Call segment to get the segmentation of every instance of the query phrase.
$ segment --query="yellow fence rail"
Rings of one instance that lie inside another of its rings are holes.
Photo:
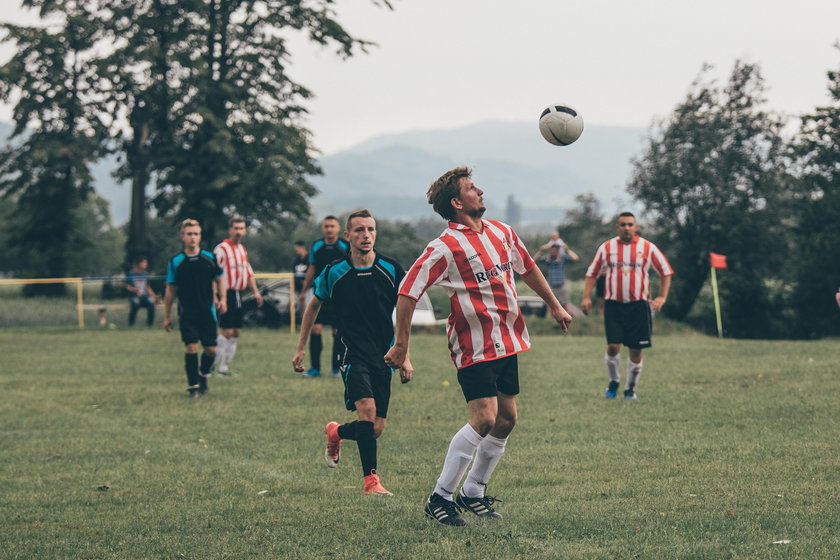
[[[0,279],[0,286],[19,286],[39,284],[70,284],[75,285],[78,329],[85,329],[85,321],[84,312],[85,308],[84,297],[84,283],[89,282],[100,282],[104,280],[121,281],[125,277],[95,277],[91,278],[77,277],[68,277],[64,278],[24,278]],[[257,273],[253,276],[258,280],[271,280],[288,279],[290,296],[290,331],[293,335],[296,331],[296,308],[297,298],[295,292],[293,273]]]

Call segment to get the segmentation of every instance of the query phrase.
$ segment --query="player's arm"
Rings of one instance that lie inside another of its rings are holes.
[[[584,281],[583,294],[581,304],[581,309],[586,315],[590,312],[592,308],[591,294],[596,282],[596,278],[586,276]]]
[[[249,286],[254,296],[257,303],[258,307],[262,307],[263,303],[263,299],[262,295],[259,290],[256,280],[252,272],[249,276]]]
[[[173,284],[166,283],[166,286],[164,302],[164,319],[162,325],[166,332],[170,332],[172,327],[171,314],[171,309],[173,301],[177,294],[177,287]]]
[[[227,289],[223,273],[214,278],[213,282],[214,286],[214,293],[215,305],[221,314],[225,314],[227,311],[226,296]]]
[[[300,372],[305,371],[302,364],[305,354],[305,348],[310,336],[313,326],[321,307],[322,303],[318,297],[313,297],[307,306],[302,317],[299,338],[295,353],[293,357],[292,364],[296,372]]]
[[[660,283],[659,296],[651,301],[651,309],[656,312],[660,311],[667,299],[670,288],[672,275],[670,275],[660,277]]]
[[[411,330],[411,322],[417,303],[413,298],[403,295],[399,295],[397,300],[396,309],[395,338],[395,343],[389,350],[384,357],[384,361],[390,368],[401,368],[401,379],[406,364],[411,365],[408,359],[409,353],[409,342]],[[407,379],[411,378],[410,372]]]
[[[550,288],[544,276],[537,266],[533,266],[532,269],[521,276],[522,280],[546,303],[552,316],[565,333],[567,331],[572,319],[556,298]]]

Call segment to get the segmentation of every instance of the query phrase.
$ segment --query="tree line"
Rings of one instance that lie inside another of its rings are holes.
[[[178,0],[126,0],[115,4],[88,0],[25,0],[22,6],[40,11],[41,23],[35,26],[1,25],[2,41],[15,45],[13,57],[0,68],[0,100],[13,104],[14,131],[0,155],[0,253],[6,270],[21,276],[63,276],[80,269],[80,263],[100,263],[124,242],[126,263],[137,255],[169,255],[177,222],[189,216],[201,220],[206,240],[220,240],[230,215],[242,215],[261,233],[250,238],[257,256],[278,265],[291,258],[291,242],[299,232],[317,237],[317,225],[310,222],[309,200],[316,192],[309,179],[320,172],[309,132],[301,123],[311,92],[289,75],[288,37],[297,32],[347,58],[365,50],[372,44],[349,34],[334,17],[334,0]],[[662,247],[678,272],[665,313],[678,321],[692,321],[692,310],[702,303],[709,272],[708,251],[728,255],[729,267],[721,278],[721,294],[728,335],[755,338],[808,338],[840,333],[833,296],[840,284],[840,224],[840,70],[827,71],[829,102],[800,117],[795,135],[784,134],[789,122],[766,107],[766,87],[758,65],[737,60],[723,84],[711,78],[712,68],[704,68],[672,113],[652,126],[646,145],[635,161],[627,192],[644,211],[640,217],[646,235]],[[93,192],[90,166],[109,153],[119,156],[118,177],[132,185],[131,219],[123,232],[111,227],[105,203]],[[559,227],[562,235],[584,255],[612,231],[594,196],[582,194]],[[393,229],[381,239],[391,253],[405,258],[440,228],[380,221],[380,227]],[[389,9],[389,1],[371,1]]]

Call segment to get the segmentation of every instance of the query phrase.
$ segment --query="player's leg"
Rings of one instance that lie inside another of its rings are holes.
[[[651,346],[652,324],[652,319],[649,305],[647,301],[638,301],[628,305],[630,313],[628,313],[626,330],[627,334],[627,343],[629,350],[629,358],[627,364],[627,373],[624,392],[624,397],[631,400],[636,399],[636,388],[643,368],[642,350]]]
[[[615,398],[620,384],[620,369],[621,357],[620,352],[624,337],[622,325],[621,314],[623,304],[615,301],[606,301],[604,311],[604,322],[607,345],[604,357],[604,361],[608,376],[609,383],[605,393],[606,398]]]
[[[506,448],[507,440],[517,421],[517,411],[516,396],[519,392],[518,360],[516,355],[492,362],[491,367],[495,375],[498,392],[496,403],[496,413],[493,426],[478,446],[472,466],[461,490],[456,498],[455,503],[477,515],[492,518],[501,518],[492,506],[496,498],[485,495],[485,489]]]
[[[155,315],[155,301],[150,298],[144,298],[146,309],[147,307],[147,327],[151,327],[154,325]]]
[[[311,367],[304,375],[311,377],[315,377],[320,376],[321,360],[321,355],[323,347],[322,335],[323,325],[322,323],[316,322],[313,326],[310,336],[309,348]]]
[[[333,347],[331,364],[332,370],[332,375],[337,378],[340,374],[339,366],[342,361],[342,357],[346,355],[347,349],[345,344],[337,329],[333,327],[332,331],[333,339]]]
[[[209,390],[207,379],[212,376],[212,368],[215,361],[217,350],[216,344],[217,336],[216,325],[212,317],[208,317],[205,321],[200,332],[200,339],[203,347],[203,351],[201,355],[199,371],[199,394],[206,394]]]
[[[198,352],[200,336],[199,332],[194,323],[188,317],[180,316],[179,321],[179,329],[182,341],[185,346],[184,363],[188,386],[188,392],[190,397],[199,397],[199,359]]]

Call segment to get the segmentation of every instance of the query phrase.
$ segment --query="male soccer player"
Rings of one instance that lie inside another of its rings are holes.
[[[512,228],[501,222],[482,219],[485,209],[482,190],[473,183],[470,168],[460,167],[447,172],[432,184],[427,193],[428,200],[438,214],[448,221],[448,228],[428,245],[409,271],[399,291],[396,325],[396,341],[385,357],[386,364],[395,367],[404,361],[408,346],[411,318],[417,302],[428,287],[437,283],[445,288],[450,298],[451,312],[448,321],[449,348],[457,370],[457,377],[469,409],[469,420],[451,440],[437,484],[425,505],[425,514],[443,524],[460,526],[466,524],[456,505],[479,516],[491,518],[501,517],[492,506],[496,499],[485,495],[485,488],[505,449],[508,437],[517,421],[516,396],[519,392],[517,353],[530,349],[529,336],[516,299],[515,273],[544,300],[551,315],[566,332],[572,319],[557,300],[539,269]],[[452,500],[474,454],[476,458],[464,484]]]
[[[222,332],[217,338],[217,349],[215,363],[216,371],[222,375],[231,375],[230,364],[236,352],[238,340],[243,324],[243,314],[241,293],[247,288],[251,290],[259,307],[263,306],[263,298],[257,286],[247,252],[241,241],[247,231],[245,219],[238,217],[230,219],[228,232],[229,237],[217,245],[213,252],[221,269],[222,268],[227,289],[226,301],[227,311],[219,317],[219,322]]]
[[[322,222],[322,232],[324,237],[314,242],[311,247],[309,254],[309,265],[299,298],[300,308],[304,306],[306,295],[314,280],[328,264],[345,257],[349,249],[347,241],[339,237],[340,231],[340,225],[338,219],[331,215],[324,218]],[[345,352],[336,331],[330,304],[326,302],[321,306],[321,310],[315,321],[309,343],[310,351],[311,368],[304,374],[309,377],[318,377],[321,373],[321,353],[323,348],[322,331],[325,324],[333,326],[333,349],[331,363],[333,376],[339,377],[339,357]]]
[[[341,439],[356,440],[361,460],[365,494],[391,495],[381,484],[377,471],[377,441],[385,426],[390,397],[391,368],[386,365],[383,358],[393,339],[392,313],[397,299],[397,290],[405,272],[396,261],[374,251],[376,236],[376,222],[367,210],[359,210],[348,216],[345,235],[350,245],[350,254],[342,260],[326,266],[315,282],[314,296],[304,312],[299,340],[292,363],[296,371],[303,371],[304,347],[323,302],[331,302],[334,320],[346,349],[340,366],[345,386],[345,408],[357,411],[357,420],[340,425],[336,421],[326,424],[327,444],[325,460],[328,467],[336,467],[339,463]],[[408,382],[413,371],[407,354],[394,368],[399,368],[402,382]]]
[[[652,329],[651,310],[658,312],[666,301],[674,272],[664,255],[656,245],[638,235],[638,226],[634,214],[624,211],[618,217],[616,227],[618,235],[600,245],[586,272],[581,308],[586,314],[592,309],[591,292],[600,273],[605,270],[604,322],[607,344],[604,358],[609,380],[605,394],[606,398],[616,398],[620,383],[620,351],[623,344],[629,348],[629,354],[624,394],[624,399],[637,399],[635,389],[642,370],[642,350],[652,345],[651,339]],[[650,283],[649,270],[652,265],[661,278],[658,297],[650,301]]]
[[[198,220],[186,219],[181,223],[180,236],[185,248],[169,261],[167,268],[167,282],[165,294],[163,328],[168,332],[172,329],[171,310],[173,301],[177,296],[179,313],[179,326],[182,340],[185,345],[185,367],[190,397],[197,397],[208,392],[207,378],[210,374],[216,350],[216,307],[223,314],[226,310],[225,285],[222,271],[219,267],[213,254],[200,248],[201,228]],[[199,365],[198,348],[199,341],[204,348]]]

